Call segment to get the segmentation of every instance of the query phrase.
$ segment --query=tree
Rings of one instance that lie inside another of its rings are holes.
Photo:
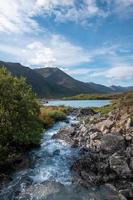
[[[32,88],[27,84],[25,79],[21,78],[13,77],[10,72],[8,72],[6,68],[2,67],[0,70],[0,147],[3,148],[13,146],[15,146],[15,148],[23,147],[27,147],[32,145],[36,145],[40,143],[42,130],[42,124],[39,119],[40,108],[35,95],[32,91]]]

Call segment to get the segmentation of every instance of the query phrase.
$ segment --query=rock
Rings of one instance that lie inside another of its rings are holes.
[[[131,118],[128,118],[127,121],[126,125],[126,129],[129,129],[132,125],[133,127],[133,123]]]
[[[97,128],[101,131],[103,132],[104,131],[107,129],[109,133],[109,130],[113,127],[114,123],[115,122],[109,119],[104,119],[106,120],[103,120],[100,122],[96,124]]]
[[[132,138],[132,136],[127,134],[126,133],[125,139],[127,142],[131,142]]]
[[[119,194],[119,196],[120,200],[127,200],[126,197],[121,194]]]
[[[127,198],[128,199],[133,199],[133,182],[129,181],[131,180],[126,179],[124,180],[120,180],[116,183],[116,187],[120,194],[121,194]]]
[[[103,192],[103,194],[101,200],[126,200],[126,199],[123,195],[119,194],[119,193],[115,187],[111,184],[106,184],[101,187],[104,187]],[[107,199],[106,197],[107,194]]]
[[[54,199],[53,197],[60,193],[64,191],[64,185],[60,183],[50,181],[47,181],[43,182],[43,184],[37,184],[36,186],[32,186],[32,184],[28,190],[32,193],[32,199],[40,199],[38,200],[45,199]]]
[[[58,149],[53,152],[53,156],[56,156],[60,154],[60,150]]]
[[[112,156],[111,155],[109,159],[110,169],[111,169],[116,172],[116,173],[119,177],[123,177],[123,178],[127,176],[131,176],[132,174],[132,173],[128,165],[125,157],[123,156],[125,155],[119,155],[118,153],[114,153]]]
[[[75,127],[67,127],[69,128],[64,128],[60,129],[60,131],[56,134],[52,136],[52,139],[59,139],[64,140],[70,144],[74,145],[72,144],[74,143],[73,139],[72,139],[75,134]]]
[[[54,134],[52,137],[52,139],[59,139],[59,134]]]
[[[123,136],[116,134],[107,134],[103,136],[101,140],[101,150],[105,153],[110,153],[112,154],[117,151],[124,150],[125,146],[125,144]]]
[[[12,179],[9,175],[2,173],[0,175],[0,189],[6,184],[12,180]]]
[[[90,140],[97,140],[101,139],[102,136],[100,132],[95,132],[91,134],[90,135]]]
[[[130,165],[129,163],[130,168],[132,171],[133,173],[133,157],[131,157],[130,160]]]
[[[85,126],[83,125],[82,125],[80,127],[79,126],[80,132],[85,133],[87,130]]]
[[[95,112],[94,111],[94,110],[90,108],[83,108],[81,109],[80,109],[77,115],[78,117],[82,117],[90,115],[91,116],[97,113]]]

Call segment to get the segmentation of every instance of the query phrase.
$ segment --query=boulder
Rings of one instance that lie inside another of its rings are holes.
[[[109,161],[110,167],[111,170],[115,171],[118,176],[122,178],[129,177],[133,174],[132,173],[127,163],[126,158],[124,155],[119,155],[118,153],[114,153],[111,157],[110,155]]]
[[[126,125],[126,129],[128,129],[133,126],[133,122],[132,118],[128,118],[127,121]]]
[[[56,156],[60,154],[60,150],[58,149],[53,152],[53,156]]]
[[[90,115],[91,116],[97,113],[95,112],[94,111],[94,110],[90,108],[83,108],[81,109],[80,109],[77,115],[78,117],[82,117]]]
[[[133,157],[131,157],[130,160],[130,165],[129,163],[130,168],[132,171],[133,173]]]
[[[108,130],[109,133],[109,130],[113,127],[114,123],[115,122],[109,119],[104,119],[106,120],[103,120],[100,122],[96,124],[96,126],[99,130],[103,132],[103,131]]]
[[[104,134],[101,140],[101,150],[105,153],[110,153],[112,154],[117,151],[124,150],[125,148],[125,144],[124,137],[120,135],[116,134],[106,134],[105,136]]]

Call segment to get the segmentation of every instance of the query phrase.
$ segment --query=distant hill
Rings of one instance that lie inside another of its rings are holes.
[[[19,77],[21,76],[25,77],[27,81],[32,87],[35,93],[36,92],[40,97],[47,96],[47,97],[51,96],[51,91],[49,86],[45,79],[39,74],[35,71],[28,67],[22,66],[21,64],[17,63],[13,63],[0,61],[0,67],[3,66],[4,66],[14,75]]]
[[[77,95],[82,93],[86,94],[103,93],[110,93],[123,92],[131,90],[133,90],[133,87],[127,87],[115,86],[107,87],[103,85],[92,83],[85,83],[77,80],[73,78],[61,70],[57,68],[50,68],[52,67],[34,69],[34,70],[28,67],[26,67],[18,63],[5,62],[1,61],[0,62],[0,67],[4,66],[14,75],[18,76],[18,77],[22,76],[26,78],[27,82],[31,85],[34,91],[35,92],[36,92],[39,97],[50,98],[58,98],[72,96]]]
[[[110,87],[112,91],[117,92],[124,92],[133,90],[133,86],[125,87],[117,86],[113,85]]]
[[[57,88],[59,89],[58,91],[60,96],[69,96],[78,94],[82,92],[83,93],[96,93],[97,91],[97,89],[95,88],[90,84],[79,81],[73,78],[61,70],[57,68],[53,68],[49,67],[47,68],[43,68],[35,69],[35,71],[42,75],[49,84],[56,90]]]

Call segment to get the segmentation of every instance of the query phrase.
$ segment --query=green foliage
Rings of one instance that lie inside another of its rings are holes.
[[[118,103],[120,106],[133,106],[133,91],[129,91],[129,92],[124,93],[119,100]]]
[[[27,147],[31,145],[36,145],[40,143],[41,136],[42,130],[42,124],[39,119],[40,108],[30,86],[26,84],[26,82],[24,78],[20,78],[14,77],[3,67],[4,68],[0,68],[0,157],[6,154],[7,150],[11,148],[11,146],[15,147],[16,149],[22,147]]]
[[[100,112],[102,114],[107,114],[112,111],[118,108],[121,110],[123,110],[125,108],[127,109],[129,113],[133,113],[133,91],[129,91],[131,92],[125,92],[127,93],[120,94],[119,98],[112,101],[112,104],[106,106],[100,107],[95,107],[92,109],[96,112]],[[131,114],[131,118],[132,120],[132,116]]]
[[[69,97],[65,97],[64,100],[104,100],[115,99],[119,99],[117,98],[121,97],[121,93],[116,93],[118,94],[80,94],[75,96]]]
[[[98,112],[104,115],[105,115],[112,111],[116,108],[116,104],[113,103],[113,104],[101,107],[95,107],[92,109],[96,112]]]
[[[66,119],[67,115],[67,109],[61,106],[62,107],[49,106],[51,107],[42,107],[41,109],[40,118],[43,123],[45,127],[49,127],[50,126],[55,122],[57,121]]]

